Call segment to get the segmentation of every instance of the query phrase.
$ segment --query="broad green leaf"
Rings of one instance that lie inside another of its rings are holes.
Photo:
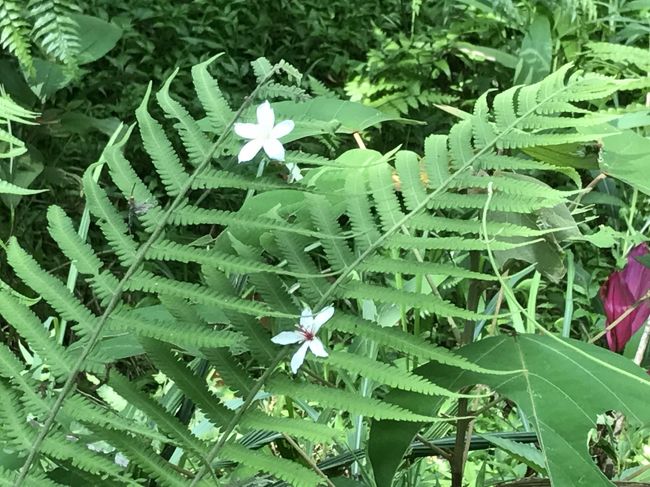
[[[324,97],[317,97],[302,103],[298,103],[287,101],[272,104],[276,114],[276,120],[290,119],[296,122],[296,129],[286,137],[282,141],[290,141],[310,135],[316,135],[324,132],[322,123],[333,123],[332,129],[338,133],[344,133],[349,134],[362,131],[372,126],[389,121],[396,121],[414,123],[399,117],[388,115],[376,109],[354,102]],[[318,126],[314,125],[314,133],[306,133],[300,124],[304,122],[318,122]]]
[[[122,29],[111,23],[94,16],[75,14],[70,16],[78,25],[79,40],[80,44],[79,51],[77,55],[77,61],[80,65],[89,63],[99,59],[111,50],[122,36]]]
[[[519,62],[517,66],[514,83],[517,84],[528,84],[540,81],[550,72],[551,68],[552,54],[552,45],[551,26],[548,18],[542,15],[537,15],[530,26],[524,37],[519,54]]]
[[[650,140],[630,130],[627,130],[604,138],[603,143],[604,148],[600,165],[601,170],[608,175],[621,180],[649,196],[650,194],[650,178],[648,178],[648,170],[650,166]]]
[[[449,389],[457,389],[476,384],[486,384],[500,394],[514,401],[530,420],[538,435],[548,474],[554,487],[603,487],[613,485],[598,469],[591,458],[587,446],[587,437],[590,429],[595,428],[597,415],[613,410],[622,412],[631,423],[650,424],[650,411],[647,406],[650,395],[650,380],[646,372],[625,358],[598,347],[573,340],[531,335],[519,335],[512,337],[494,337],[463,347],[458,354],[482,366],[520,372],[508,377],[471,372],[431,362],[418,368],[414,372]],[[395,421],[381,421],[372,426],[369,443],[369,455],[373,464],[378,487],[389,487],[395,472],[411,440],[423,424]],[[430,415],[436,414],[441,402],[419,394],[393,390],[384,400],[419,414]]]

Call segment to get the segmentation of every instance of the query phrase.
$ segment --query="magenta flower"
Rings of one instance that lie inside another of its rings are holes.
[[[632,305],[648,293],[650,289],[650,269],[636,260],[636,258],[650,253],[647,243],[642,243],[631,250],[627,256],[628,262],[624,268],[611,274],[600,290],[600,296],[603,303],[606,315],[606,327],[618,319]],[[638,329],[643,325],[650,315],[650,304],[646,301],[638,306],[612,329],[606,333],[608,345],[612,351],[619,352],[623,350],[626,344]]]

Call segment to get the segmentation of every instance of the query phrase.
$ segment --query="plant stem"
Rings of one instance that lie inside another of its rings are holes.
[[[469,449],[470,442],[474,418],[458,419],[457,426],[455,443],[452,456],[450,463],[451,471],[451,487],[463,487],[463,475],[465,463]],[[458,416],[466,416],[468,412],[468,399],[462,399],[458,400]]]
[[[244,402],[239,408],[236,413],[226,427],[218,442],[215,444],[206,457],[206,462],[198,472],[188,487],[195,487],[207,472],[212,469],[210,464],[217,456],[219,452],[228,440],[239,422],[254,400],[255,397],[261,389],[266,381],[274,371],[277,366],[282,362],[288,353],[289,349],[282,349],[264,372],[254,384]]]
[[[329,479],[328,477],[307,454],[290,436],[283,432],[284,439],[294,448],[310,467],[313,470],[320,476],[323,477],[329,487],[337,487]]]
[[[642,362],[646,352],[648,345],[650,341],[650,318],[646,322],[634,359],[634,363],[640,366]]]
[[[263,86],[267,83],[279,68],[275,66],[250,95],[244,101],[222,133],[201,162],[187,180],[147,240],[139,249],[133,262],[117,285],[110,300],[93,331],[90,335],[61,390],[47,416],[31,448],[30,452],[13,485],[17,487],[22,486],[41,448],[43,443],[54,423],[56,416],[76,384],[76,377],[102,335],[102,331],[112,313],[119,303],[129,279],[135,274],[145,258],[147,252],[163,231],[175,210],[182,204],[195,179],[211,162],[212,158],[228,136],[232,127]]]

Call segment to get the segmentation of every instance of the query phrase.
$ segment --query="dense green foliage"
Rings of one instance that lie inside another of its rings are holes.
[[[0,485],[69,486],[327,485],[482,486],[529,477],[548,478],[554,487],[612,485],[613,480],[646,480],[650,385],[642,326],[619,355],[606,349],[598,287],[636,245],[646,240],[650,226],[647,93],[650,89],[647,2],[529,1],[395,2],[219,2],[0,1],[0,196],[4,210],[0,215],[0,321],[5,332],[0,348]],[[267,133],[246,138],[266,141],[253,162],[238,163],[243,145],[241,122],[263,124],[262,105],[269,100],[277,123],[292,120],[294,129],[281,138],[286,160],[274,160]],[[295,375],[292,370],[298,345],[280,346],[275,338],[301,322],[300,339],[313,346]],[[324,316],[330,304],[335,313],[312,332],[307,324]]]

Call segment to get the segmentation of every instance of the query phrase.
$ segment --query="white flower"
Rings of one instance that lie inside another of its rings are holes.
[[[303,364],[308,348],[315,355],[321,357],[327,357],[328,353],[326,352],[320,339],[316,337],[320,327],[330,319],[334,313],[334,307],[330,305],[324,308],[314,315],[308,306],[302,312],[299,324],[296,331],[288,331],[282,332],[272,338],[273,342],[278,344],[285,345],[300,343],[302,344],[293,356],[291,360],[291,371],[296,375],[298,368]]]
[[[285,155],[285,150],[281,143],[278,139],[290,133],[294,127],[294,122],[290,120],[285,120],[274,126],[275,118],[273,110],[269,102],[266,101],[257,107],[257,124],[249,123],[235,123],[234,130],[236,134],[245,139],[251,139],[241,149],[238,156],[238,163],[249,161],[255,157],[259,151],[263,148],[268,157],[273,160],[284,161]]]
[[[289,171],[289,182],[298,181],[302,180],[303,178],[301,171],[297,164],[293,163],[287,163],[286,166]]]

